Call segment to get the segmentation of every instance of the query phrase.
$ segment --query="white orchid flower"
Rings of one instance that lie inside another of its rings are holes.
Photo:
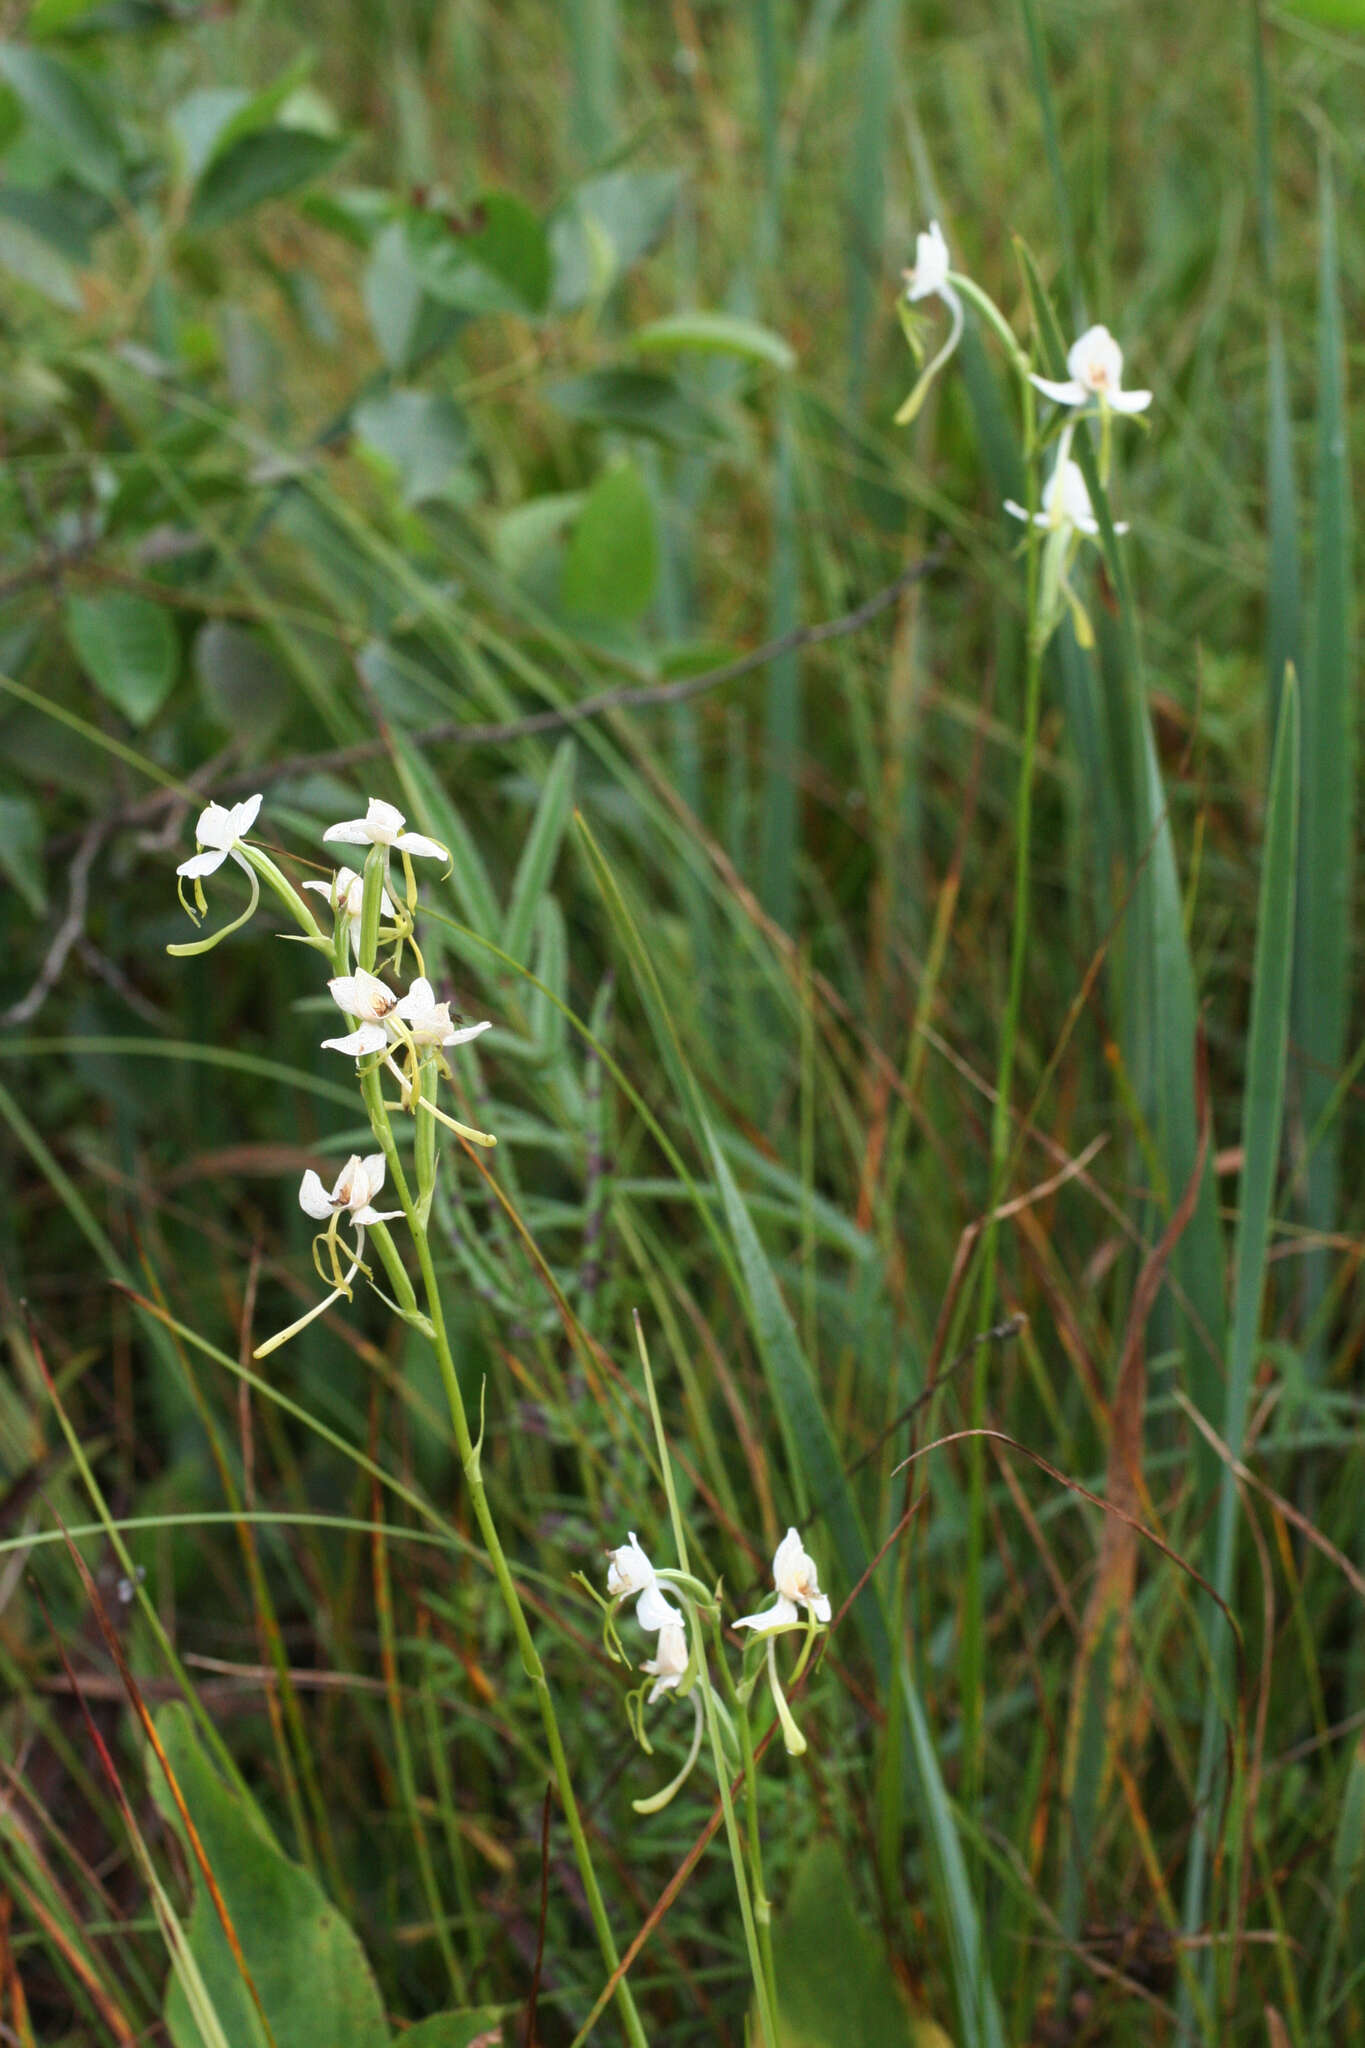
[[[1068,382],[1052,381],[1032,373],[1029,381],[1043,394],[1063,406],[1082,406],[1096,400],[1101,409],[1128,415],[1141,414],[1151,403],[1152,393],[1146,390],[1122,391],[1123,350],[1104,325],[1094,325],[1081,335],[1068,352],[1067,365],[1070,375]]]
[[[755,1633],[767,1633],[795,1625],[800,1622],[799,1606],[804,1606],[816,1622],[827,1625],[832,1617],[829,1598],[820,1591],[816,1565],[804,1548],[799,1532],[790,1526],[773,1557],[773,1576],[778,1598],[774,1606],[736,1620],[735,1627],[752,1629]]]
[[[679,1686],[688,1669],[689,1655],[684,1621],[681,1616],[662,1624],[658,1631],[655,1657],[640,1664],[640,1669],[655,1680],[648,1696],[648,1704],[653,1705],[662,1694]]]
[[[913,268],[905,273],[907,299],[914,303],[928,296],[943,296],[951,268],[948,248],[939,223],[934,219],[926,231],[919,232],[916,239],[916,260]]]
[[[607,1592],[612,1599],[625,1598],[641,1593],[656,1582],[655,1569],[639,1542],[635,1532],[630,1531],[627,1543],[608,1552]]]
[[[400,1084],[400,1107],[415,1112],[419,1106],[471,1143],[492,1149],[497,1139],[448,1115],[431,1101],[432,1087],[423,1092],[424,1054],[472,1040],[491,1026],[487,1021],[456,1027],[446,1002],[437,1003],[430,981],[418,976],[401,999],[378,977],[360,967],[354,975],[333,977],[327,987],[341,1009],[361,1022],[348,1034],[323,1040],[321,1046],[357,1058],[383,1052],[385,1065]],[[393,1047],[402,1045],[407,1055],[407,1071],[394,1059]]]
[[[322,1047],[358,1057],[387,1049],[391,1038],[384,1021],[396,1013],[402,1000],[379,978],[362,967],[354,975],[333,977],[328,983],[329,990],[339,1007],[349,1015],[361,1019],[359,1026],[347,1035],[322,1041]]]
[[[240,844],[255,822],[263,797],[258,793],[228,808],[212,802],[201,812],[196,825],[196,843],[202,850],[177,866],[177,876],[199,880],[216,871],[226,859],[232,858],[250,878],[252,874],[250,865],[240,850]]]
[[[334,916],[346,919],[349,927],[350,946],[353,956],[358,952],[360,941],[360,922],[363,908],[364,876],[344,864],[336,870],[330,881],[314,879],[303,881],[302,888],[325,897]],[[385,887],[381,894],[381,918],[395,919],[398,913],[388,891]]]
[[[298,1200],[305,1213],[328,1226],[314,1241],[314,1261],[321,1278],[334,1282],[330,1293],[306,1313],[255,1350],[257,1360],[269,1355],[341,1299],[351,1299],[352,1284],[363,1263],[366,1226],[382,1225],[401,1216],[402,1211],[379,1212],[373,1204],[384,1183],[386,1168],[383,1154],[349,1156],[329,1192],[315,1170],[306,1171],[301,1180]],[[351,1265],[343,1275],[338,1230],[344,1217],[355,1229],[355,1246],[344,1248]]]
[[[356,1227],[396,1219],[403,1211],[377,1212],[372,1205],[384,1182],[386,1167],[383,1155],[353,1155],[346,1161],[329,1193],[315,1170],[305,1172],[299,1190],[300,1207],[314,1219],[328,1221],[344,1211]]]
[[[607,1582],[608,1595],[614,1601],[636,1598],[636,1620],[647,1633],[657,1633],[668,1626],[680,1625],[684,1619],[681,1611],[668,1600],[658,1580],[655,1569],[632,1530],[627,1543],[610,1552]]]
[[[1098,537],[1100,531],[1083,473],[1074,459],[1063,449],[1043,489],[1041,509],[1032,515],[1033,525],[1052,533],[1076,532],[1092,538]],[[1023,506],[1011,499],[1005,501],[1004,509],[1016,518],[1028,522],[1030,515]],[[1115,522],[1114,531],[1120,534],[1128,532],[1127,522]]]
[[[370,798],[365,818],[342,821],[327,828],[323,835],[324,840],[360,845],[378,845],[395,849],[404,855],[448,861],[450,857],[446,846],[421,834],[404,831],[405,817],[397,808],[383,800]]]
[[[964,312],[961,297],[951,281],[951,258],[941,227],[935,219],[928,229],[917,234],[915,266],[904,273],[906,302],[913,305],[929,298],[938,298],[949,311],[951,322],[949,334],[942,347],[921,373],[912,391],[895,415],[895,424],[906,424],[914,418],[932,381],[955,351],[963,332]],[[917,357],[923,352],[913,326],[907,324],[906,332]]]
[[[457,1027],[452,1020],[448,1002],[436,1002],[433,987],[425,977],[418,977],[410,985],[408,992],[396,1006],[394,1016],[403,1020],[407,1027],[406,1037],[421,1048],[442,1048],[470,1041],[492,1027],[488,1020]]]
[[[169,953],[180,958],[205,951],[241,927],[253,914],[260,901],[260,884],[254,867],[242,849],[242,841],[254,823],[262,801],[260,792],[229,808],[211,802],[201,812],[196,824],[197,853],[177,866],[177,892],[183,908],[197,926],[208,913],[202,881],[230,858],[246,875],[251,893],[245,910],[212,937],[167,947]],[[186,882],[193,884],[193,902],[186,896]]]

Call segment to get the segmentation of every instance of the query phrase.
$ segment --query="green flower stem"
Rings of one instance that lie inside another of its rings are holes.
[[[758,1922],[751,1902],[749,1875],[730,1788],[729,1770],[723,1750],[707,1661],[703,1653],[697,1682],[701,1690],[714,1765],[759,2017],[759,2048],[779,2048],[766,1899],[761,1890],[761,1868],[755,1887],[762,1908]],[[738,1716],[750,1762],[746,1765],[746,1798],[752,1797],[751,1851],[757,1853],[756,1786],[752,1786],[752,1745],[745,1712]],[[689,1604],[688,1623],[700,1633],[697,1613]],[[765,1939],[760,1939],[759,1924],[763,1925]]]
[[[400,1309],[407,1315],[419,1314],[415,1290],[387,1224],[377,1223],[369,1226],[367,1242],[378,1251]]]
[[[771,1907],[764,1882],[761,1843],[757,1765],[749,1714],[750,1693],[742,1694],[735,1681],[724,1652],[719,1610],[712,1610],[712,1627],[718,1665],[732,1712],[732,1723],[738,1729],[744,1782],[748,1854],[759,1946],[769,1998],[775,2016],[778,2010],[775,1969],[771,1938]]]
[[[373,1071],[361,1080],[374,1135],[385,1157],[388,1177],[408,1221],[417,1256],[433,1344],[448,1403],[457,1446],[479,1530],[519,1651],[522,1664],[535,1692],[553,1772],[602,1957],[609,1974],[618,1968],[619,1958],[573,1788],[552,1695],[496,1525],[481,1472],[482,1426],[477,1442],[472,1437],[444,1319],[442,1301],[426,1227],[406,1178],[383,1097],[380,1075]],[[629,1983],[623,1978],[616,1991],[626,2035],[633,2048],[649,2048]]]
[[[1022,384],[1027,385],[1030,364],[1007,321],[994,302],[971,278],[957,272],[949,272],[949,281],[960,297],[974,306],[1000,341]],[[1027,422],[1027,442],[1032,443],[1032,419],[1029,415]],[[1025,403],[1031,407],[1033,389],[1029,386],[1029,397]]]
[[[258,847],[241,841],[241,851],[254,869],[269,886],[309,940],[327,946],[328,942],[305,900],[271,858]]]
[[[743,1768],[749,1866],[760,1953],[769,2000],[775,2017],[778,2007],[775,1966],[772,1947],[771,1908],[764,1881],[759,1810],[758,1778],[751,1725],[747,1704],[737,1712],[736,1721],[740,1739]]]

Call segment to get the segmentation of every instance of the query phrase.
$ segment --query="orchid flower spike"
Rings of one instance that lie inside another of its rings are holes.
[[[1146,390],[1122,391],[1123,352],[1106,326],[1094,325],[1081,335],[1068,352],[1067,365],[1071,377],[1065,382],[1048,380],[1033,373],[1029,381],[1042,393],[1060,405],[1080,407],[1097,401],[1100,409],[1131,416],[1143,412],[1151,403],[1152,393]]]
[[[333,1279],[332,1291],[304,1315],[256,1349],[254,1355],[258,1360],[272,1353],[343,1297],[351,1299],[351,1285],[362,1264],[366,1226],[381,1225],[400,1216],[402,1211],[381,1212],[374,1207],[374,1200],[384,1183],[386,1168],[382,1153],[362,1157],[354,1154],[346,1161],[329,1192],[316,1172],[310,1169],[303,1175],[299,1190],[299,1206],[313,1219],[327,1223],[327,1228],[314,1242],[314,1259],[321,1277]],[[352,1263],[343,1276],[338,1247],[338,1231],[344,1217],[355,1229],[355,1247],[346,1249]],[[318,1246],[325,1246],[330,1272],[324,1272]]]
[[[655,1633],[672,1626],[682,1626],[682,1612],[668,1601],[658,1581],[655,1569],[632,1530],[627,1543],[610,1552],[607,1582],[608,1594],[614,1602],[636,1597],[636,1620],[646,1632]]]
[[[951,323],[947,340],[921,373],[912,391],[895,415],[895,424],[905,425],[915,417],[933,380],[955,351],[963,331],[964,313],[961,299],[951,280],[951,267],[949,251],[939,223],[935,220],[917,236],[915,266],[904,273],[906,302],[912,305],[931,297],[937,297],[949,311]],[[919,340],[907,317],[907,335],[918,357],[922,351]]]
[[[450,856],[447,847],[421,834],[404,831],[405,817],[394,806],[380,799],[370,798],[365,818],[342,821],[327,828],[323,840],[359,845],[377,845],[392,848],[405,855],[449,861]]]
[[[640,1669],[655,1680],[648,1696],[648,1703],[652,1706],[665,1691],[676,1689],[686,1674],[690,1662],[684,1620],[679,1616],[662,1623],[658,1631],[655,1657],[640,1664]]]
[[[358,952],[360,940],[360,923],[363,905],[364,875],[344,865],[335,871],[330,881],[314,879],[303,882],[302,888],[325,897],[335,917],[346,919],[349,929],[350,946],[353,956]],[[386,887],[381,893],[381,918],[395,919],[398,913]]]
[[[766,1633],[794,1626],[800,1622],[799,1606],[804,1606],[813,1622],[827,1625],[832,1617],[829,1598],[820,1591],[816,1564],[805,1550],[798,1530],[790,1526],[773,1557],[773,1576],[778,1599],[772,1607],[738,1619],[734,1627]]]
[[[1053,533],[1079,533],[1095,539],[1100,531],[1083,473],[1074,459],[1063,448],[1042,492],[1042,508],[1031,516],[1033,525]],[[1005,501],[1004,509],[1014,517],[1027,522],[1030,516],[1023,506],[1011,499]],[[1128,531],[1127,522],[1115,522],[1114,531],[1120,534]]]

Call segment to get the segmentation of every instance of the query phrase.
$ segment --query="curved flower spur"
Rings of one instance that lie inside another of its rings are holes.
[[[295,1322],[257,1347],[253,1355],[259,1360],[272,1353],[343,1297],[350,1301],[355,1275],[364,1269],[365,1228],[384,1225],[402,1216],[402,1210],[378,1211],[372,1204],[384,1183],[386,1167],[382,1154],[350,1155],[329,1193],[315,1170],[304,1173],[297,1198],[305,1214],[328,1225],[313,1241],[314,1264],[325,1285],[330,1278],[333,1290]],[[354,1247],[339,1247],[339,1226],[345,1217],[355,1230]],[[342,1275],[340,1248],[351,1261],[348,1272]],[[330,1270],[324,1269],[324,1255]]]

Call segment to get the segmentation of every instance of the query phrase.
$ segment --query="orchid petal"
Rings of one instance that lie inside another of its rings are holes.
[[[1153,394],[1147,390],[1136,390],[1126,392],[1120,391],[1113,393],[1108,400],[1111,409],[1116,412],[1128,415],[1136,415],[1146,410],[1152,401]]]
[[[410,857],[433,858],[444,862],[450,858],[448,849],[439,842],[420,834],[402,831],[393,842],[397,849]]]
[[[799,1613],[795,1602],[780,1595],[773,1607],[739,1619],[733,1624],[737,1628],[748,1628],[759,1634],[799,1624]]]
[[[201,845],[216,848],[225,852],[237,836],[232,811],[212,801],[201,813],[196,824],[196,839]]]
[[[630,1531],[627,1543],[609,1552],[607,1588],[611,1598],[625,1597],[642,1592],[655,1580],[654,1568],[642,1548],[634,1531]]]
[[[410,1020],[415,1014],[421,1014],[436,1008],[435,995],[431,983],[423,977],[419,977],[411,983],[406,995],[397,1003],[396,1014],[406,1020]]]
[[[1058,404],[1070,406],[1085,404],[1089,395],[1083,386],[1077,381],[1055,382],[1030,373],[1029,381],[1035,388]]]
[[[329,1194],[317,1173],[310,1169],[304,1173],[299,1190],[299,1203],[305,1213],[317,1220],[328,1220],[333,1212],[333,1204]]]
[[[328,988],[339,1007],[349,1014],[374,1022],[392,1013],[398,1006],[399,1000],[382,980],[362,967],[352,976],[338,976],[329,980]]]
[[[201,877],[215,872],[227,858],[228,848],[223,848],[218,850],[199,852],[176,867],[176,874],[186,877]]]
[[[240,840],[249,832],[254,824],[262,802],[262,793],[258,793],[232,806],[228,815],[234,840]]]
[[[641,1627],[649,1633],[655,1633],[672,1624],[679,1624],[684,1620],[680,1610],[667,1600],[657,1581],[653,1580],[641,1589],[636,1609],[636,1618]]]
[[[381,799],[371,798],[368,802],[365,823],[372,843],[393,844],[402,832],[405,821],[404,816],[396,807]]]
[[[364,1023],[351,1033],[343,1037],[330,1038],[321,1042],[322,1049],[332,1049],[357,1058],[383,1049],[388,1044],[387,1035],[382,1026],[376,1023]]]
[[[349,844],[373,844],[372,836],[363,818],[340,822],[327,828],[323,835],[324,841],[337,841]]]

